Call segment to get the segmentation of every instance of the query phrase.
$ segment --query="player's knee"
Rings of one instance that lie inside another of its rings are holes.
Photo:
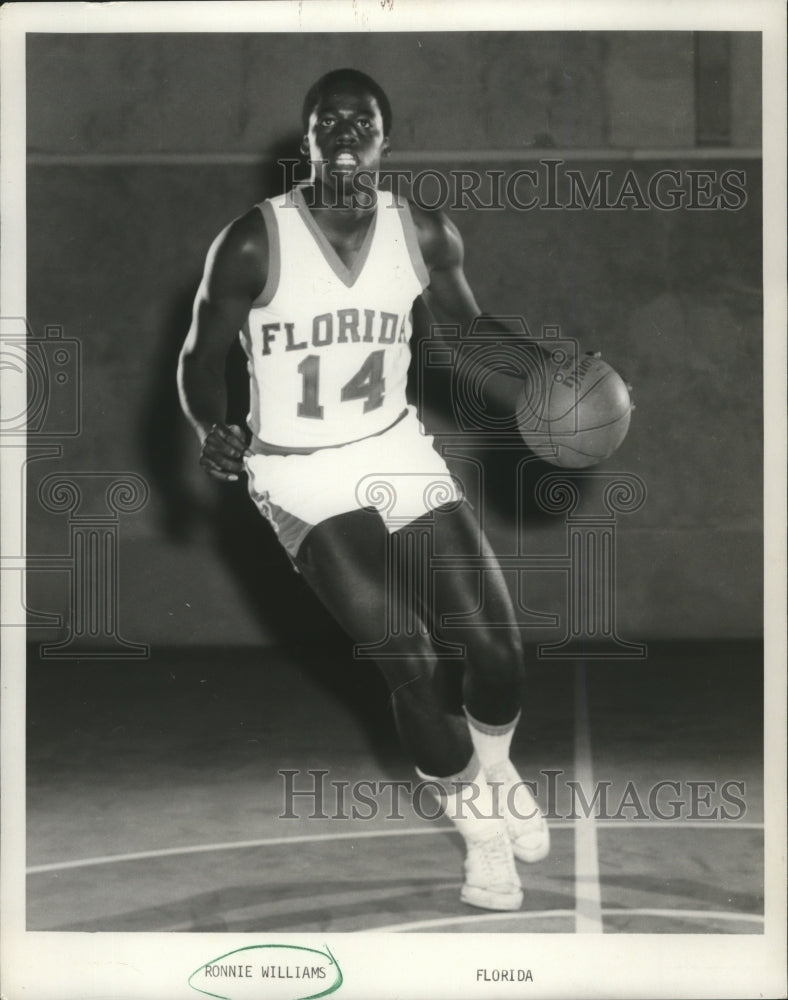
[[[435,667],[435,657],[429,643],[415,637],[409,643],[403,643],[401,655],[380,661],[380,666],[391,692],[406,691],[416,697],[420,697],[432,686]]]
[[[409,706],[413,708],[422,706],[428,703],[431,704],[434,700],[434,692],[431,679],[423,674],[404,674],[390,681],[390,694],[395,707]]]
[[[491,681],[499,676],[503,682],[508,682],[522,674],[524,667],[524,660],[522,643],[519,633],[516,629],[478,630],[472,641],[470,650],[474,663],[490,675]]]

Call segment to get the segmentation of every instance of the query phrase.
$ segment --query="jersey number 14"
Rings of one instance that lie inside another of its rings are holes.
[[[377,350],[370,353],[359,369],[342,388],[340,397],[342,402],[351,400],[364,399],[363,413],[366,413],[381,406],[383,402],[385,389],[385,379],[383,375],[384,359],[384,350]],[[297,405],[297,416],[315,419],[323,419],[323,407],[320,403],[320,355],[307,355],[296,369],[302,377],[302,399]]]

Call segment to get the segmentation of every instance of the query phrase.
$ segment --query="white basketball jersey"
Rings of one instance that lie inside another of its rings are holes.
[[[316,447],[342,444],[377,433],[395,422],[407,405],[405,393],[410,354],[412,302],[429,282],[408,204],[387,191],[378,191],[378,202],[364,242],[351,269],[345,266],[312,217],[299,187],[260,205],[269,238],[269,272],[265,288],[253,305],[240,338],[247,355],[251,386],[249,425],[259,440],[282,447]]]

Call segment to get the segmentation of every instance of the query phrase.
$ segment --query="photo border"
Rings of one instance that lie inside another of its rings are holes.
[[[330,948],[340,959],[345,977],[340,997],[496,997],[500,986],[483,989],[456,974],[458,954],[473,954],[473,963],[501,967],[529,965],[535,972],[526,994],[536,997],[648,996],[652,997],[781,996],[785,988],[786,699],[785,582],[786,330],[785,171],[786,163],[785,6],[777,0],[738,2],[637,3],[535,2],[527,5],[345,0],[313,0],[307,4],[277,0],[261,3],[190,3],[187,24],[183,4],[9,4],[0,11],[0,82],[2,130],[0,316],[26,316],[25,113],[25,35],[29,32],[177,32],[517,30],[763,30],[764,273],[765,533],[766,680],[765,695],[765,930],[763,935],[601,935],[590,939],[575,935],[316,934],[45,933],[25,931],[25,630],[2,629],[2,699],[0,703],[2,830],[0,917],[4,996],[37,1000],[95,997],[189,997],[188,975],[214,955],[271,941]],[[0,522],[4,552],[19,544],[19,526],[24,523],[24,500],[4,481]],[[3,400],[3,412],[19,412],[20,401],[10,390]],[[10,596],[5,593],[0,611],[5,612]]]

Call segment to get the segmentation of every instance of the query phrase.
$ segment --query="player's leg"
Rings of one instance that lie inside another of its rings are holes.
[[[466,648],[462,688],[465,707],[474,717],[494,726],[510,723],[520,708],[525,674],[523,649],[515,613],[504,576],[490,543],[469,506],[464,503],[454,508],[434,512],[433,530],[433,549],[436,553],[455,556],[478,555],[486,559],[484,569],[440,574],[434,593],[434,607],[424,611],[431,616],[437,633],[444,632],[443,616],[452,615],[473,615],[483,594],[484,604],[472,625],[452,634],[452,640],[462,642]]]
[[[327,519],[313,528],[300,547],[297,563],[304,578],[343,629],[359,644],[374,643],[384,638],[392,615],[404,615],[407,609],[391,605],[395,598],[387,589],[388,572],[387,561],[390,557],[389,535],[379,515],[368,511],[356,510]],[[443,710],[434,688],[435,656],[425,629],[416,629],[417,634],[391,635],[387,647],[388,657],[377,662],[390,689],[394,715],[403,744],[418,767],[432,774],[445,775],[457,774],[466,767],[473,751],[467,728]],[[395,597],[400,603],[411,595],[400,595]]]
[[[530,791],[520,778],[509,758],[512,737],[519,721],[525,674],[523,650],[514,610],[504,576],[488,540],[466,504],[453,509],[435,512],[432,524],[434,551],[443,554],[478,554],[487,558],[482,581],[478,573],[443,574],[442,586],[435,589],[434,609],[425,609],[425,615],[431,615],[437,634],[442,632],[443,615],[473,613],[478,607],[481,586],[484,597],[483,618],[476,625],[451,634],[452,639],[460,638],[466,647],[462,688],[464,708],[473,745],[487,780],[496,787],[501,806],[505,813],[516,856],[528,862],[540,861],[549,852],[549,830]],[[495,628],[485,624],[485,620],[495,623]]]
[[[401,654],[378,661],[389,686],[399,733],[422,778],[428,776],[442,788],[446,812],[466,841],[467,851],[461,898],[472,905],[499,910],[517,909],[522,903],[522,894],[504,821],[497,816],[492,791],[483,778],[466,722],[444,711],[434,690],[435,653],[423,627],[405,635],[388,634],[387,651]],[[406,609],[392,604],[404,599],[388,591],[387,559],[393,557],[389,534],[378,514],[355,511],[327,519],[312,529],[299,549],[297,563],[304,577],[341,626],[359,643],[373,643],[385,637],[390,614],[402,615]],[[405,594],[404,600],[415,600],[417,595]]]

